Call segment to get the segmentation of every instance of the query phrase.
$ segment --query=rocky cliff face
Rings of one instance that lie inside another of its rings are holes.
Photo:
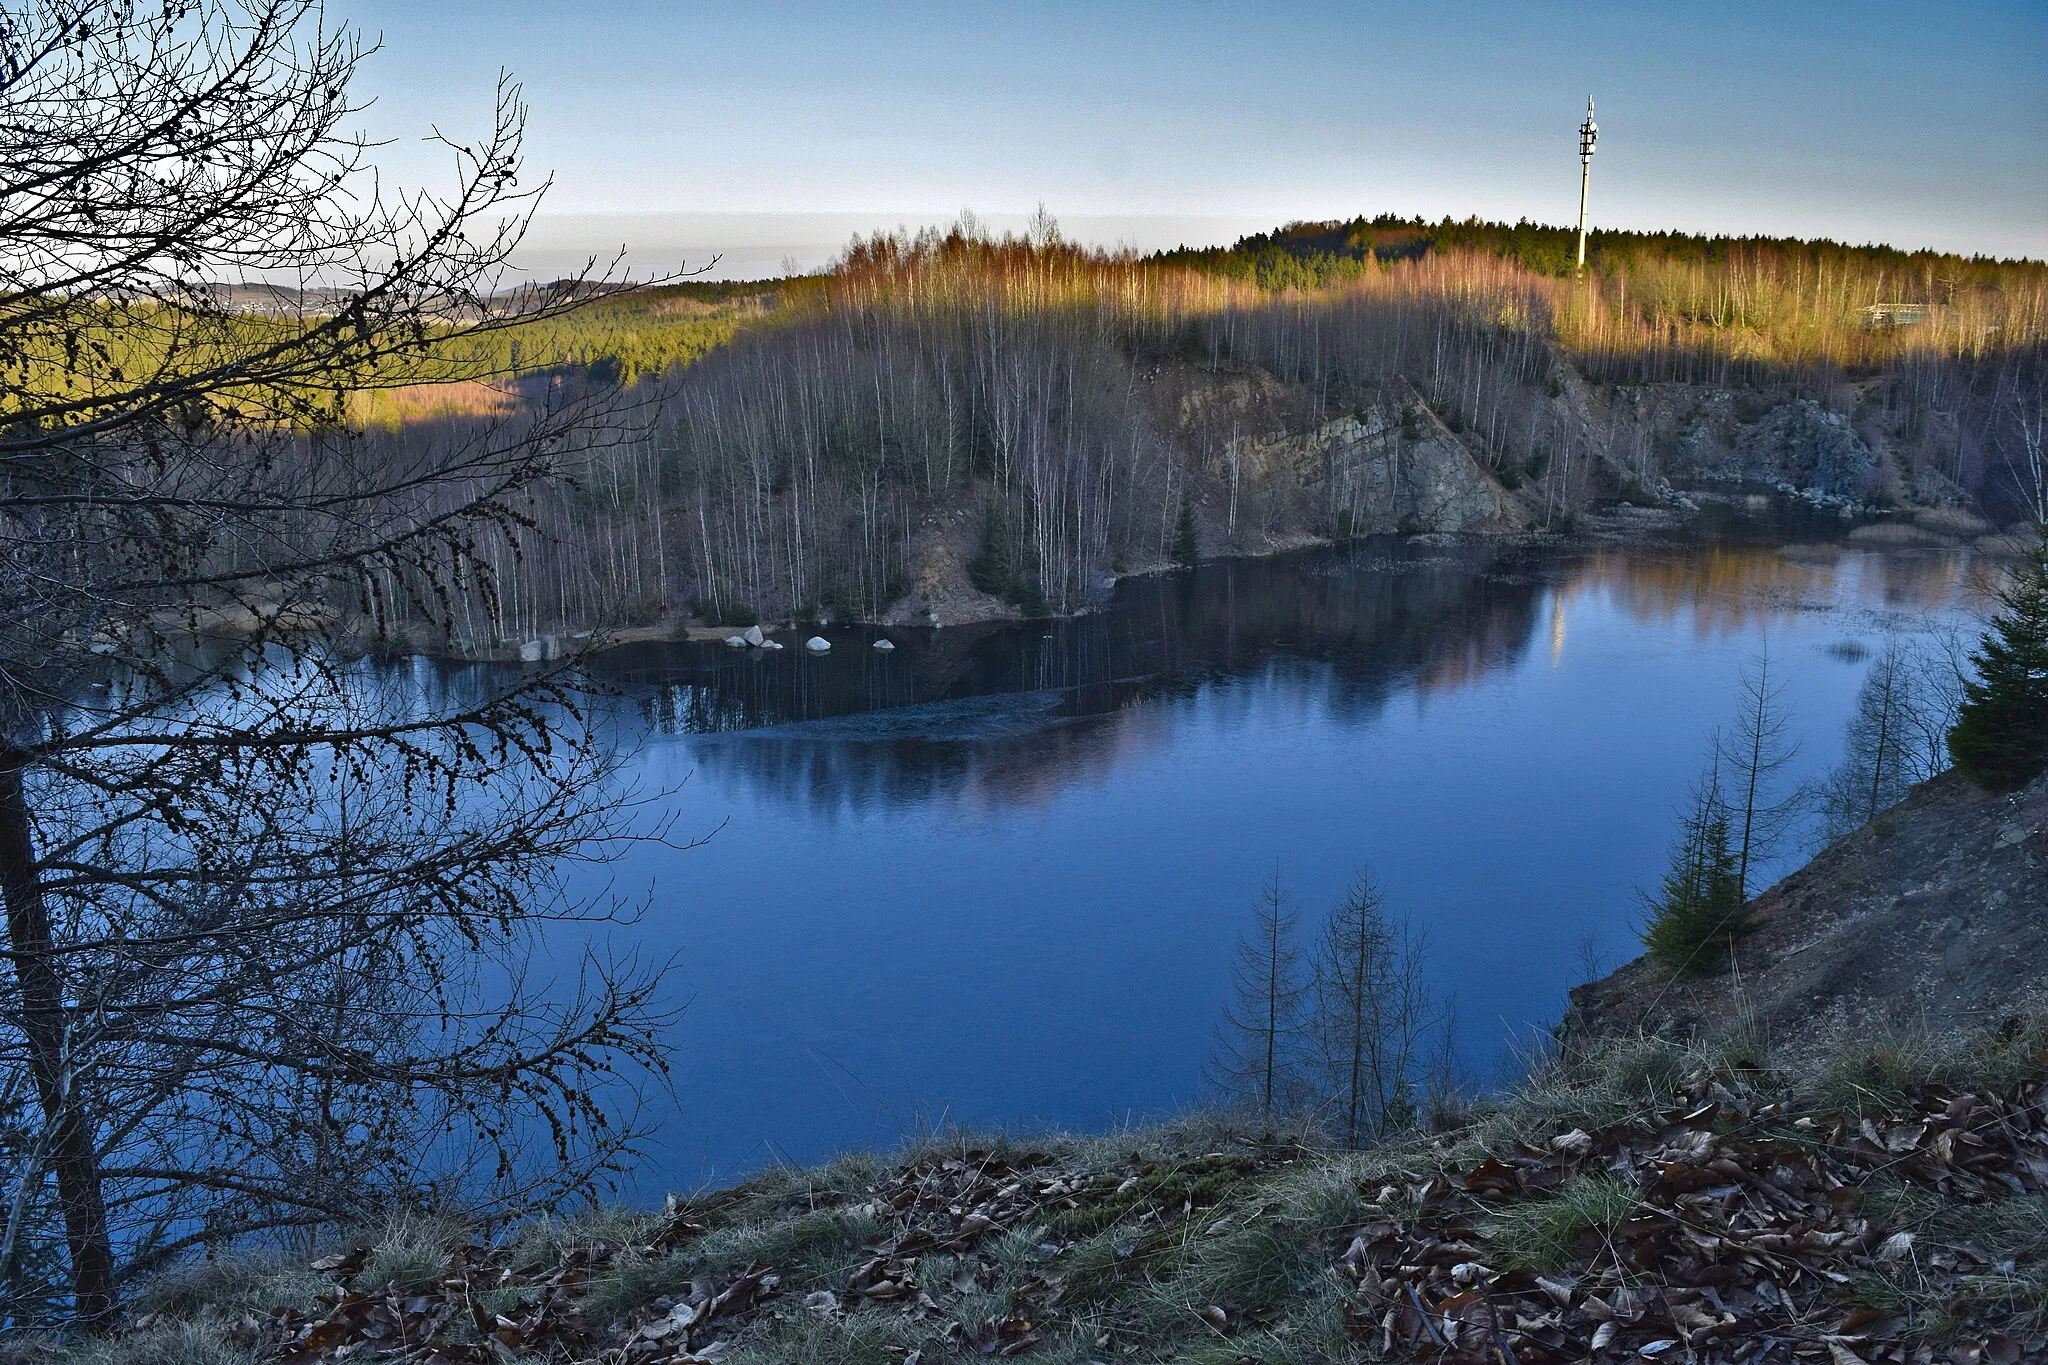
[[[1776,408],[1742,431],[1735,446],[1736,470],[1750,479],[1767,482],[1786,482],[1836,498],[1858,500],[1869,494],[1876,465],[1871,450],[1845,414],[1828,409],[1809,399],[1799,399]]]
[[[1638,1028],[1718,1035],[1739,1028],[1760,1029],[1782,1057],[1818,1056],[1840,1041],[1917,1031],[1933,1040],[1962,1035],[2048,1001],[2048,775],[2011,797],[1990,796],[1951,772],[1914,788],[1906,800],[1827,848],[1753,903],[1762,926],[1738,946],[1738,972],[1704,979],[1668,979],[1643,958],[1573,992],[1567,1030],[1597,1034]]]
[[[1248,457],[1261,471],[1291,466],[1308,482],[1322,482],[1326,499],[1351,535],[1405,532],[1487,532],[1522,528],[1531,522],[1530,509],[1496,480],[1459,438],[1417,404],[1398,417],[1382,408],[1343,416],[1300,434],[1250,444]]]
[[[1318,422],[1303,420],[1304,395],[1261,372],[1207,373],[1190,369],[1159,380],[1159,429],[1151,436],[1196,454],[1190,483],[1177,490],[1194,516],[1201,558],[1265,554],[1364,535],[1436,533],[1486,534],[1524,529],[1538,520],[1539,507],[1495,478],[1475,437],[1451,432],[1412,391],[1401,390],[1386,403]],[[980,546],[982,521],[971,498],[929,517],[908,543],[911,587],[880,617],[888,625],[955,624],[1019,616],[1017,606],[973,587],[968,568]],[[1171,566],[1164,553],[1112,566],[1114,574],[1154,572]]]

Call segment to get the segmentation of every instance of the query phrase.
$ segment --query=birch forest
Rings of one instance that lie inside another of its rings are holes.
[[[2039,266],[1982,266],[1968,277],[1768,244],[1687,259],[1608,248],[1606,271],[1564,278],[1481,241],[1361,249],[1335,270],[1306,251],[1306,280],[1275,280],[1193,252],[1144,259],[1074,247],[1045,219],[1029,236],[993,238],[968,218],[950,231],[857,239],[826,275],[789,283],[699,358],[628,379],[622,421],[582,457],[575,483],[540,491],[516,551],[497,551],[491,590],[462,604],[470,638],[483,647],[596,627],[846,620],[947,621],[963,596],[1026,616],[1084,611],[1115,577],[1195,557],[1256,552],[1382,530],[1436,530],[1425,511],[1391,507],[1368,462],[1399,471],[1421,445],[1456,448],[1536,526],[1557,530],[1602,499],[1655,503],[1748,457],[1751,425],[1788,403],[1839,416],[1858,453],[1845,503],[1969,505],[2001,526],[2044,510],[2040,424],[2048,295]],[[363,432],[399,460],[422,443],[476,440],[487,419],[451,414]],[[590,366],[557,366],[516,380],[525,405],[594,382]]]

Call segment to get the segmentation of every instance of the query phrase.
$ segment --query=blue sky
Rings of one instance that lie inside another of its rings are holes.
[[[481,129],[500,68],[522,81],[532,108],[529,164],[554,173],[551,214],[726,215],[719,219],[556,220],[556,238],[804,237],[774,215],[832,215],[832,225],[928,221],[969,206],[987,215],[1024,214],[1040,202],[1083,233],[1149,240],[1227,235],[1241,225],[1388,211],[1568,221],[1576,212],[1575,126],[1592,92],[1604,135],[1592,170],[1596,224],[1823,236],[2048,257],[2048,3],[1922,3],[1512,4],[978,3],[544,3],[525,0],[330,0],[330,13],[385,40],[362,74],[372,132],[402,139],[381,155],[390,171],[416,183],[441,167],[416,138],[434,123],[454,133]]]

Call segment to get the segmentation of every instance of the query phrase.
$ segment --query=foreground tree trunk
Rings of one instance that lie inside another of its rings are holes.
[[[626,446],[625,406],[612,379],[590,375],[400,450],[351,420],[350,397],[378,389],[508,376],[492,332],[547,322],[614,290],[602,276],[506,290],[502,272],[535,203],[518,185],[525,110],[508,82],[481,139],[447,145],[459,170],[446,194],[382,193],[346,89],[365,48],[313,0],[18,0],[0,19],[0,366],[7,373],[0,459],[0,872],[9,968],[0,981],[0,1138],[9,1189],[0,1216],[0,1325],[119,1327],[117,1284],[243,1237],[354,1224],[433,1201],[526,1212],[593,1189],[634,1148],[633,1085],[663,1071],[658,972],[590,960],[546,982],[527,974],[540,920],[607,919],[615,903],[577,895],[556,869],[633,837],[616,798],[614,755],[590,722],[573,661],[436,694],[391,689],[355,666],[358,644],[402,625],[448,638],[464,614],[532,622],[532,593],[500,599],[492,566],[514,559],[540,496],[563,474]],[[222,285],[271,278],[324,282],[306,289]]]
[[[54,958],[54,935],[38,875],[19,752],[0,748],[0,897],[4,897],[11,957],[32,1076],[48,1129],[49,1155],[65,1226],[77,1318],[90,1325],[106,1318],[114,1307],[113,1257],[91,1123],[78,1094],[79,1061],[69,1044],[63,983]]]

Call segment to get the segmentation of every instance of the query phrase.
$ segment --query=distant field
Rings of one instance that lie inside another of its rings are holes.
[[[777,309],[787,285],[775,281],[726,283],[689,282],[600,297],[569,313],[527,326],[481,333],[454,341],[447,352],[458,370],[491,378],[362,389],[350,395],[347,410],[352,425],[393,429],[413,421],[460,416],[489,416],[508,410],[513,401],[506,379],[525,374],[575,367],[627,382],[686,365],[729,343],[743,327],[766,319]]]

